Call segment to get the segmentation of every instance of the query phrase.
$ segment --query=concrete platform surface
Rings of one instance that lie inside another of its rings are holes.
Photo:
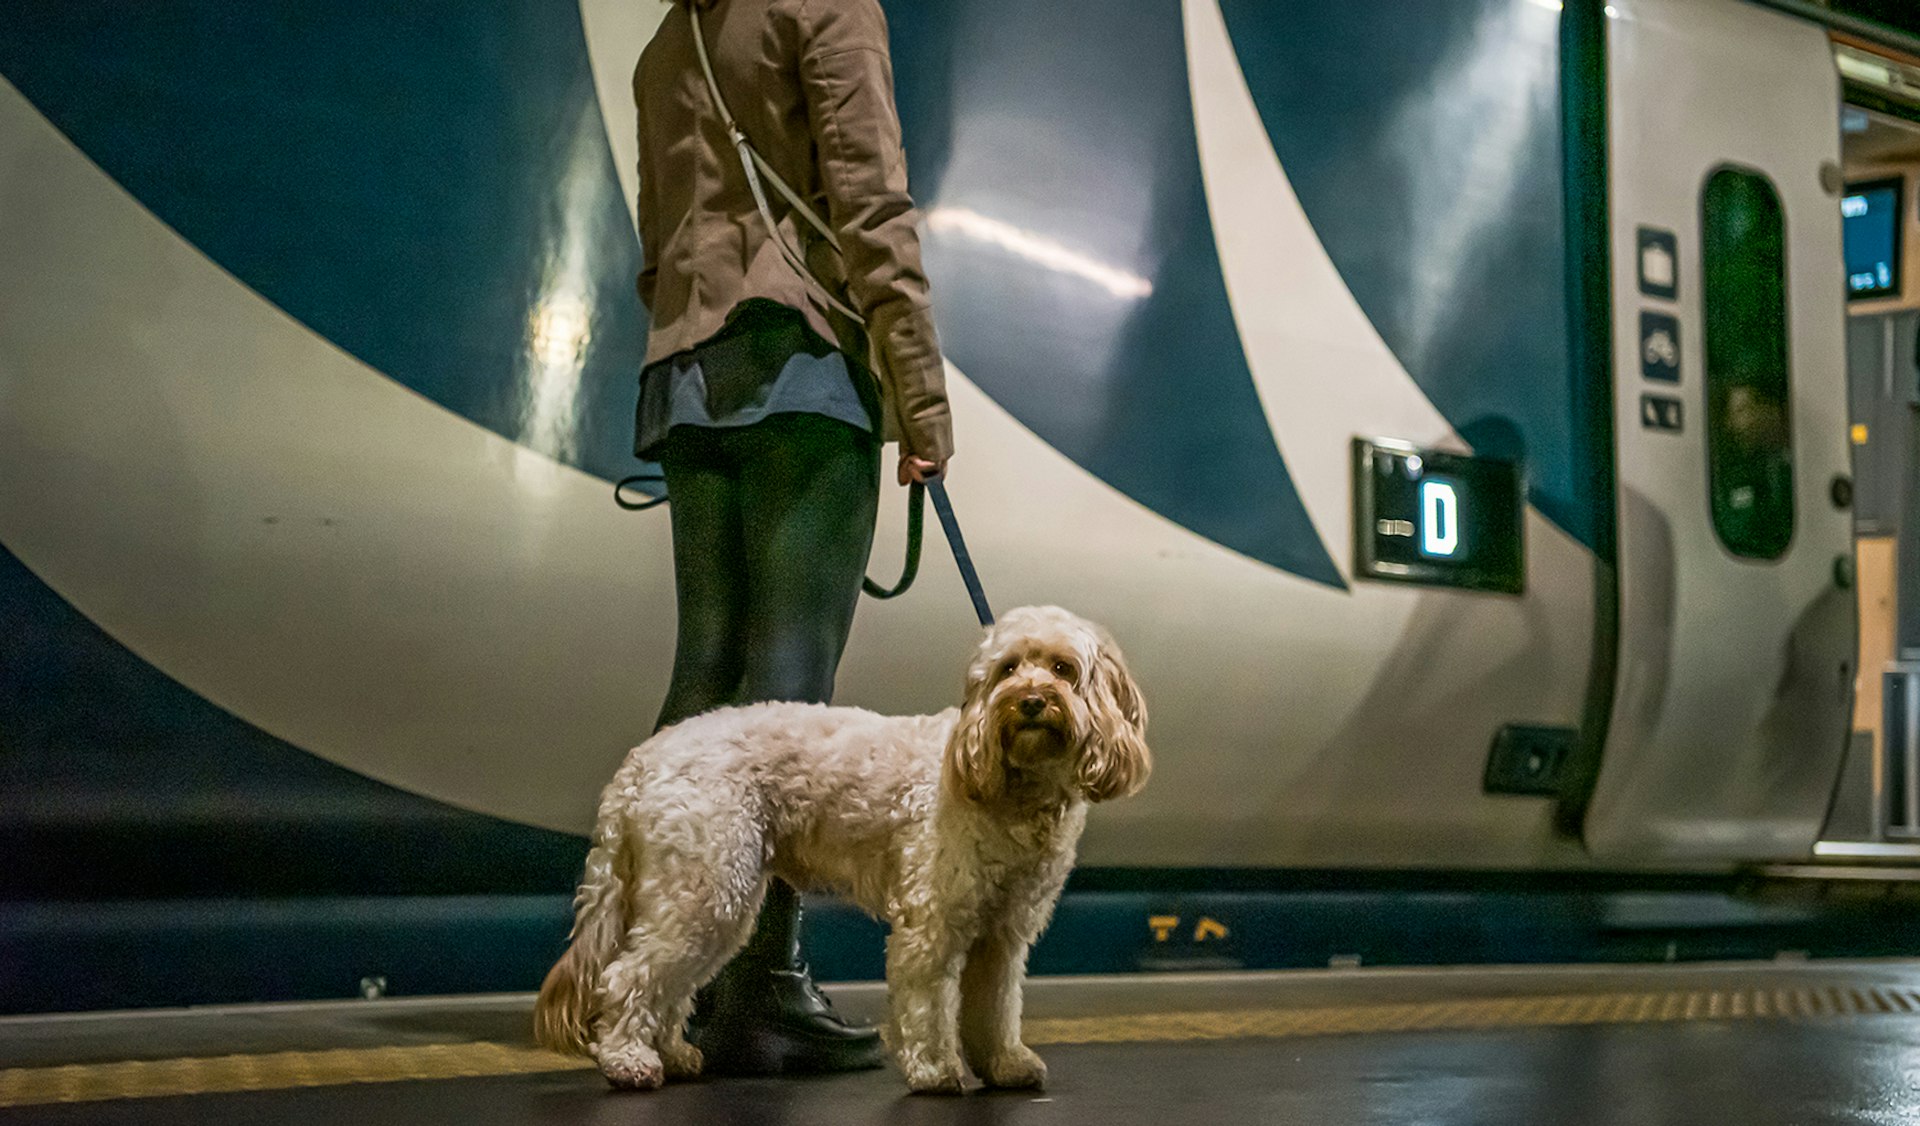
[[[1696,966],[1334,971],[1035,979],[1029,988],[1027,1038],[1049,1061],[1052,1081],[1045,1092],[974,1092],[958,1097],[910,1097],[895,1070],[809,1079],[705,1080],[646,1094],[613,1093],[587,1063],[541,1052],[529,1042],[527,994],[0,1018],[0,1122],[574,1123],[769,1122],[839,1126],[868,1122],[1144,1123],[1215,1122],[1560,1124],[1565,1123],[1920,1123],[1920,963],[1783,963]],[[883,989],[864,983],[829,990],[847,1015],[873,1020],[885,1006]]]

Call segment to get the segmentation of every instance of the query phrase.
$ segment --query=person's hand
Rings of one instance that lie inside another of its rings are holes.
[[[924,484],[944,475],[946,467],[945,460],[935,462],[903,451],[900,458],[898,474],[899,484],[903,486],[913,483]]]

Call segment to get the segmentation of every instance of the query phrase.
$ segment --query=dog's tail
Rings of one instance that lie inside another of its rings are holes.
[[[602,971],[614,958],[626,929],[627,897],[626,876],[632,864],[624,834],[614,827],[596,833],[596,840],[586,860],[584,878],[575,898],[575,921],[568,949],[546,976],[534,1009],[534,1034],[537,1042],[548,1050],[569,1054],[587,1054],[596,1010],[597,983]]]

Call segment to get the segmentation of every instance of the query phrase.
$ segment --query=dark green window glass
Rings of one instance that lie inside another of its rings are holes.
[[[1784,213],[1778,194],[1764,175],[1728,167],[1711,175],[1703,191],[1703,280],[1709,473],[1712,518],[1718,536],[1731,552],[1748,558],[1779,558],[1792,539],[1794,515]]]

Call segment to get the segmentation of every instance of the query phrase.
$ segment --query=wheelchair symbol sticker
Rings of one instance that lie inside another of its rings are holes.
[[[1662,382],[1675,383],[1680,382],[1680,327],[1677,318],[1669,314],[1642,311],[1640,321],[1641,358],[1643,378]]]

